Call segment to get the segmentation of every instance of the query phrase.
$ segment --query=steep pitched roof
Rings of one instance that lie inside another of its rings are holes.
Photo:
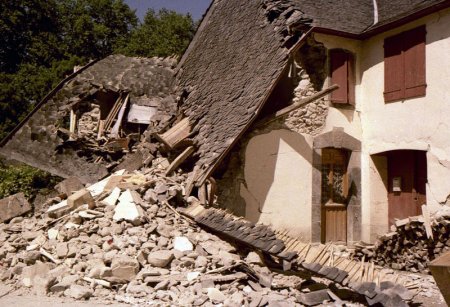
[[[256,117],[258,112],[288,61],[288,50],[284,48],[285,38],[281,32],[285,27],[277,27],[268,20],[265,1],[259,0],[244,1],[240,0],[220,0],[213,3],[194,40],[188,50],[188,54],[182,60],[177,77],[179,86],[190,92],[181,108],[195,126],[194,131],[195,135],[194,140],[198,147],[197,154],[199,159],[196,165],[200,170],[196,179],[197,183],[201,183],[211,172],[216,162],[223,158],[228,150]]]
[[[336,32],[344,33],[354,37],[365,38],[367,35],[392,23],[398,22],[407,17],[417,14],[427,14],[432,10],[436,10],[441,9],[450,5],[450,1],[446,0],[346,0],[278,0],[277,2],[284,3],[284,5],[290,5],[303,13],[302,17],[312,19],[312,26],[325,30],[330,30]],[[375,24],[376,17],[378,19]]]
[[[399,1],[377,0],[378,23],[374,24],[375,16],[375,0],[216,0],[211,5],[194,38],[177,67],[177,83],[187,96],[182,105],[182,110],[194,126],[193,135],[194,141],[198,147],[196,154],[199,159],[196,164],[198,172],[194,180],[197,185],[201,184],[212,172],[219,161],[223,159],[232,146],[251,124],[256,117],[286,65],[288,60],[289,50],[300,33],[304,33],[312,28],[328,30],[357,38],[364,38],[365,33],[373,33],[376,29],[400,20],[407,16],[449,4],[450,0],[413,0]]]

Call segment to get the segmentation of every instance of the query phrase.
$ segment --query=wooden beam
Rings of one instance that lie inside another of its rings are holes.
[[[170,175],[173,171],[177,168],[188,158],[195,152],[195,150],[194,146],[190,146],[187,148],[179,155],[177,157],[169,166],[165,173],[166,176]]]
[[[428,210],[427,205],[423,204],[425,205],[422,205],[422,214],[424,218],[424,224],[426,232],[427,238],[433,240],[433,234],[431,226],[431,223],[430,214]]]
[[[69,140],[74,140],[73,135],[75,135],[75,131],[77,124],[77,117],[75,112],[74,112],[72,108],[70,111],[70,119],[69,136]]]
[[[119,130],[121,126],[123,118],[129,99],[129,95],[127,95],[124,102],[121,107],[116,122],[111,131],[111,136],[115,138],[118,138],[119,136]]]
[[[299,108],[317,100],[329,94],[335,90],[339,88],[339,85],[335,84],[323,90],[312,95],[284,108],[269,116],[259,121],[255,124],[255,128],[269,123],[274,121],[279,118]]]
[[[190,123],[189,118],[186,117],[176,124],[169,129],[169,130],[162,134],[156,134],[156,138],[163,143],[169,148],[172,149],[183,140],[187,138],[190,134],[192,128]]]

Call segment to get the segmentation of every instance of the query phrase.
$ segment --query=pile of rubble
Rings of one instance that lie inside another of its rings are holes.
[[[422,216],[416,216],[396,221],[392,228],[393,231],[382,236],[378,240],[375,245],[356,244],[355,257],[361,259],[371,260],[382,266],[387,266],[399,270],[404,270],[416,273],[430,274],[427,264],[443,253],[450,251],[450,212],[446,210],[437,213],[432,217],[426,214]]]
[[[298,304],[315,305],[332,299],[341,300],[328,289],[336,286],[324,279],[305,274],[299,276],[274,273],[265,266],[263,258],[259,254],[248,249],[234,246],[203,230],[193,221],[179,214],[173,206],[184,203],[182,196],[186,176],[179,173],[167,178],[164,170],[155,163],[155,167],[130,174],[120,171],[93,185],[70,193],[81,184],[73,179],[62,182],[58,187],[62,196],[47,201],[47,209],[28,218],[16,217],[6,223],[0,224],[0,241],[1,281],[17,288],[25,287],[39,295],[54,295],[82,299],[93,297],[101,300],[139,304],[149,303],[167,305],[193,306],[214,304],[262,306],[276,302],[280,306],[290,306]],[[197,198],[189,197],[188,203],[197,202]],[[63,199],[66,191],[68,198]]]

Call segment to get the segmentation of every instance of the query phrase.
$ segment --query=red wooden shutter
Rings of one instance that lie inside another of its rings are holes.
[[[348,103],[348,57],[346,52],[342,50],[338,49],[330,50],[330,63],[331,79],[331,83],[339,85],[339,88],[331,93],[331,103]]]
[[[384,97],[386,102],[398,100],[404,98],[404,62],[402,50],[403,48],[403,42],[402,35],[397,35],[392,37],[386,38],[384,42],[384,80],[385,86]]]
[[[425,45],[426,33],[425,26],[422,26],[403,33],[404,37],[404,46],[405,84],[405,98],[408,98],[420,96],[424,96],[426,92],[425,58]]]

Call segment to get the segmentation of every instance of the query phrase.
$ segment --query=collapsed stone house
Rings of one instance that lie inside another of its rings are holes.
[[[157,128],[175,113],[176,107],[173,84],[173,66],[177,62],[173,59],[143,58],[134,58],[117,55],[113,55],[99,61],[94,61],[76,71],[60,82],[1,143],[1,154],[8,158],[20,161],[64,178],[76,176],[84,183],[92,183],[105,176],[116,167],[119,161],[123,160],[134,144],[139,142],[146,134]],[[151,155],[150,150],[142,149],[139,153],[142,160]]]
[[[368,1],[232,0],[215,0],[210,6],[194,38],[175,69],[159,64],[157,81],[166,84],[155,91],[147,75],[155,76],[154,65],[145,66],[146,60],[131,60],[142,78],[133,83],[150,86],[135,96],[157,97],[166,110],[158,114],[173,114],[172,106],[178,107],[178,116],[171,126],[150,125],[167,148],[182,151],[191,162],[183,168],[190,173],[186,193],[197,195],[205,203],[204,195],[216,189],[219,205],[252,221],[271,225],[305,241],[320,242],[330,241],[351,244],[360,240],[369,242],[387,231],[394,220],[420,214],[422,205],[433,211],[446,204],[450,189],[449,157],[445,104],[450,95],[446,87],[449,76],[444,68],[450,63],[450,58],[445,52],[450,46],[450,1],[437,0],[427,1]],[[96,176],[102,177],[112,161],[84,156],[71,149],[69,159],[54,154],[54,147],[71,140],[70,118],[81,120],[82,114],[72,110],[69,99],[60,102],[66,122],[64,137],[57,137],[54,123],[61,115],[45,116],[45,102],[13,132],[1,152],[64,177],[75,173],[87,182]],[[95,90],[127,75],[136,76],[129,68],[112,72],[98,68],[99,75],[104,74],[103,82],[86,82]],[[88,67],[66,84],[76,84],[76,79],[99,65],[101,61]]]

